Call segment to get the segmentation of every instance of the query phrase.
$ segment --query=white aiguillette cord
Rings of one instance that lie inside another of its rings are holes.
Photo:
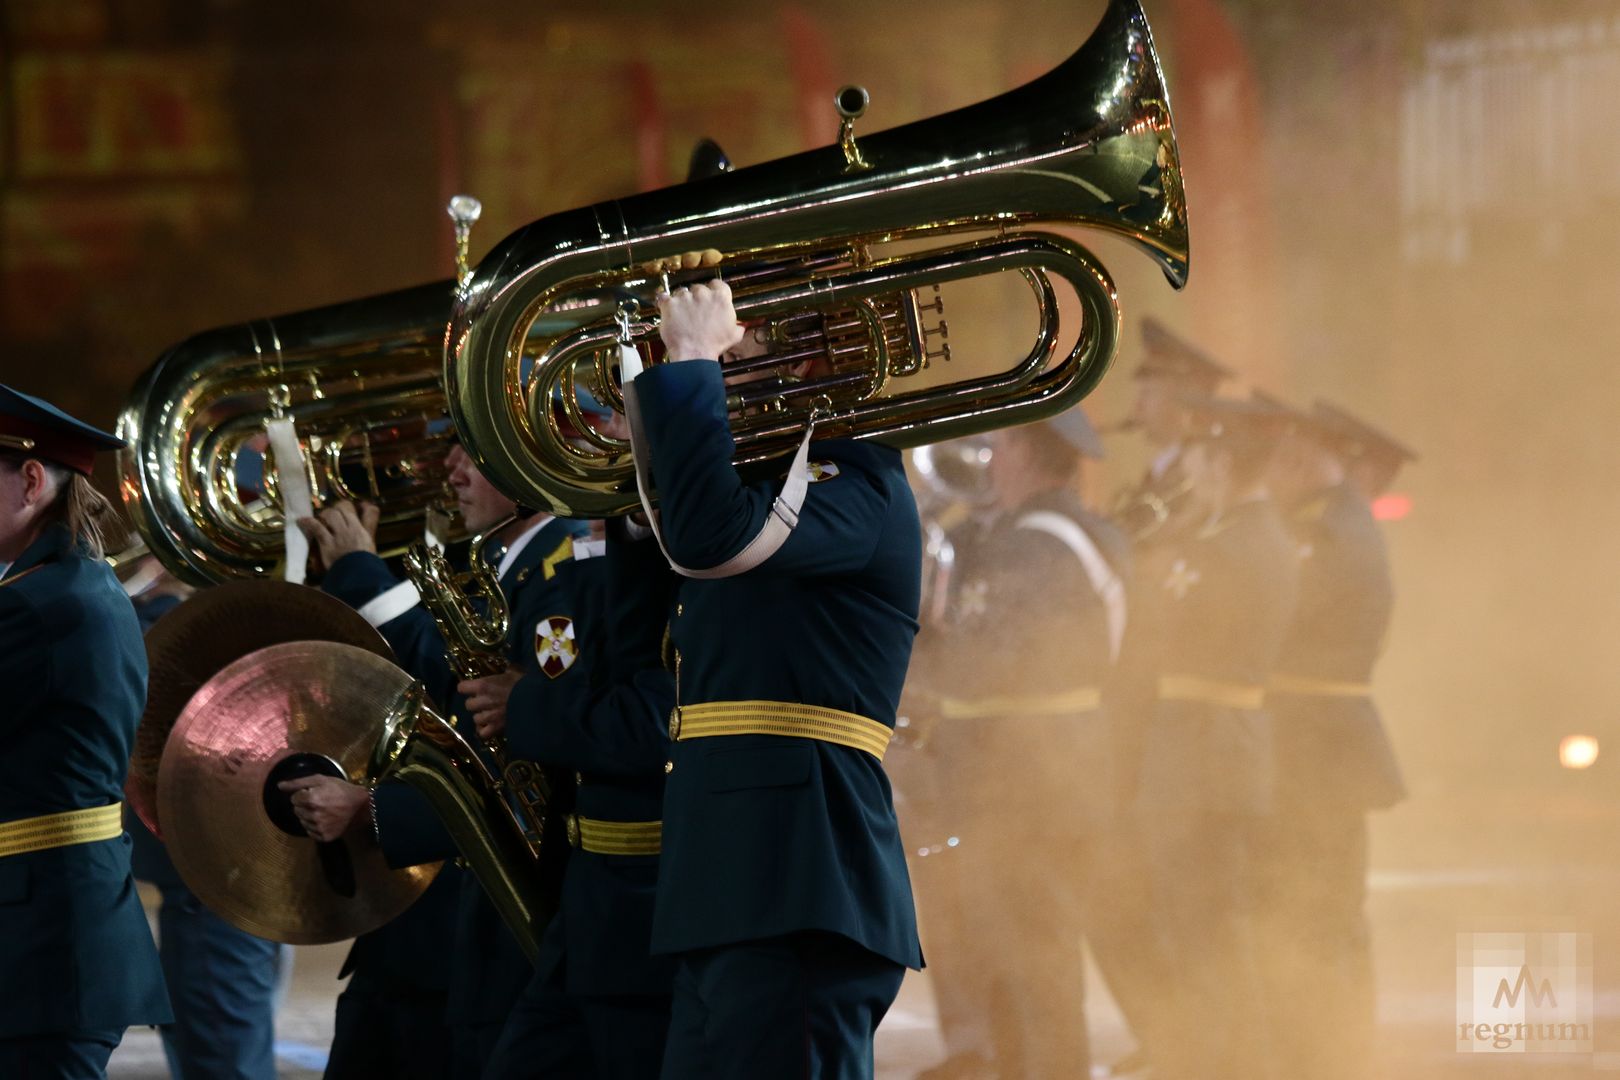
[[[284,522],[284,539],[285,555],[284,580],[301,585],[305,579],[309,551],[308,540],[298,526],[298,519],[313,516],[314,512],[304,456],[292,418],[283,416],[268,419],[265,426],[276,469]]]
[[[809,484],[807,457],[814,426],[813,417],[808,423],[783,487],[758,533],[741,551],[721,564],[707,569],[686,568],[671,557],[663,539],[658,516],[653,508],[648,494],[652,487],[649,443],[645,437],[634,380],[642,371],[641,355],[633,345],[621,339],[621,377],[639,498],[653,532],[671,568],[681,576],[694,579],[717,579],[740,575],[762,564],[783,545],[796,527]],[[627,317],[621,317],[621,327],[627,332]]]

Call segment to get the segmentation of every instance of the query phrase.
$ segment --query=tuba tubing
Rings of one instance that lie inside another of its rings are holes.
[[[1184,285],[1188,269],[1186,211],[1169,103],[1149,26],[1138,0],[1112,0],[1098,28],[1070,59],[1027,85],[973,106],[859,139],[865,168],[855,169],[839,146],[829,146],[706,180],[549,216],[511,234],[482,260],[456,302],[447,343],[445,379],[452,416],[484,473],[510,497],[567,514],[612,515],[635,505],[628,461],[581,462],[580,456],[543,446],[549,388],[562,377],[549,350],[536,359],[537,375],[526,384],[522,371],[535,316],[567,307],[576,297],[619,289],[649,297],[659,282],[636,267],[686,251],[715,247],[729,260],[792,257],[834,249],[854,252],[857,267],[865,246],[933,234],[1010,229],[1030,223],[1050,222],[1096,229],[1126,239],[1156,260],[1174,287]],[[1115,349],[1118,309],[1089,328],[1101,340],[1068,393],[1041,388],[1034,404],[1007,412],[974,407],[972,393],[950,394],[972,419],[933,418],[921,432],[889,417],[880,405],[871,427],[837,414],[823,429],[833,434],[913,444],[1051,415],[1081,397],[1101,376]],[[1093,311],[1115,305],[1111,287],[1088,283],[1080,296]],[[794,302],[822,303],[821,276],[812,273]],[[780,450],[766,434],[764,444],[741,446],[743,457],[768,457]],[[584,331],[610,330],[611,318],[592,316]]]
[[[537,858],[511,806],[503,799],[500,784],[468,741],[426,705],[424,687],[418,682],[403,692],[385,720],[368,768],[367,783],[372,788],[387,780],[397,780],[412,786],[427,799],[531,963],[537,959],[541,934],[556,909],[556,873]]]
[[[297,425],[317,499],[371,498],[382,510],[378,541],[385,554],[400,551],[422,535],[425,515],[442,501],[445,436],[405,432],[443,414],[442,355],[453,286],[448,281],[199,333],[169,349],[136,383],[117,423],[128,448],[119,452],[120,488],[125,506],[150,550],[179,578],[198,585],[270,574],[284,557],[274,470],[265,471],[266,507],[249,506],[235,487],[234,458],[277,409],[272,399],[285,394],[284,411]]]

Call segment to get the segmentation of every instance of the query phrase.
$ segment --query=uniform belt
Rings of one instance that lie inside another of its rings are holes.
[[[750,701],[711,702],[677,707],[671,717],[669,729],[671,738],[677,740],[721,736],[760,734],[814,739],[866,751],[881,761],[894,734],[889,726],[859,715],[835,709],[789,702],[754,700]]]
[[[123,834],[122,803],[115,803],[107,806],[61,812],[0,823],[0,857],[116,838]]]
[[[1372,689],[1370,684],[1276,673],[1268,682],[1268,693],[1346,698],[1371,697]]]
[[[1096,710],[1101,705],[1101,694],[1098,688],[1086,687],[1052,694],[1034,695],[996,695],[969,699],[945,698],[940,701],[940,716],[947,720],[1004,717],[1051,717]]]
[[[1158,681],[1158,699],[1163,700],[1191,701],[1242,709],[1258,709],[1263,706],[1266,688],[1258,685],[1230,683],[1191,675],[1161,675]]]
[[[592,819],[570,814],[567,818],[567,834],[570,845],[590,853],[608,855],[658,855],[661,850],[662,821],[643,821],[627,822]]]

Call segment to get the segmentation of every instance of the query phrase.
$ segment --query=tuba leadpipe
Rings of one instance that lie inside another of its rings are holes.
[[[688,251],[716,248],[744,320],[817,316],[866,326],[867,344],[857,362],[839,365],[822,381],[741,387],[731,403],[740,464],[784,453],[814,411],[822,432],[909,446],[1049,416],[1075,403],[1097,384],[1117,349],[1119,316],[1112,283],[1091,253],[1065,237],[1025,229],[1043,223],[1082,226],[1125,238],[1155,259],[1178,288],[1187,274],[1186,210],[1170,108],[1147,20],[1136,0],[1113,0],[1097,30],[1070,59],[1040,79],[976,106],[833,146],[678,187],[554,215],[511,234],[478,265],[456,303],[446,355],[446,383],[452,415],[483,472],[511,498],[566,514],[594,516],[624,512],[636,503],[627,446],[603,435],[572,438],[557,416],[574,419],[573,388],[582,385],[614,397],[615,306],[627,292],[647,312],[661,277],[645,268]],[[895,312],[907,321],[934,285],[1010,272],[1029,282],[1041,324],[1028,355],[985,369],[956,354],[926,377],[915,334],[895,335]],[[1052,282],[1064,282],[1080,299],[1084,315],[1072,349],[1060,354]],[[634,319],[634,337],[648,343],[657,331],[652,317]],[[946,245],[918,253],[901,249],[936,238]],[[937,385],[938,369],[950,367],[957,381]]]

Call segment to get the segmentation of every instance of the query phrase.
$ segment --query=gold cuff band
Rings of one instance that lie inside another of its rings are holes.
[[[1101,692],[1093,686],[1059,693],[1043,695],[1015,695],[993,696],[969,699],[945,698],[940,701],[940,717],[946,720],[1011,717],[1052,717],[1096,710],[1101,704]]]
[[[662,821],[625,822],[601,820],[569,815],[567,819],[567,834],[571,845],[584,851],[604,855],[659,855],[661,850]]]
[[[795,703],[755,700],[751,701],[713,702],[677,707],[670,720],[670,736],[676,740],[721,736],[759,734],[813,739],[866,751],[881,761],[894,732],[889,726],[863,716],[834,709]]]
[[[1370,697],[1372,693],[1371,684],[1331,680],[1284,674],[1272,675],[1268,683],[1268,692],[1272,694],[1283,694],[1347,698]]]
[[[1158,679],[1158,699],[1163,700],[1190,701],[1241,709],[1258,709],[1263,706],[1266,688],[1262,686],[1228,683],[1196,676],[1182,675],[1163,675]]]
[[[0,825],[0,857],[116,838],[123,834],[122,803],[115,803],[108,806],[68,811],[11,821]]]

